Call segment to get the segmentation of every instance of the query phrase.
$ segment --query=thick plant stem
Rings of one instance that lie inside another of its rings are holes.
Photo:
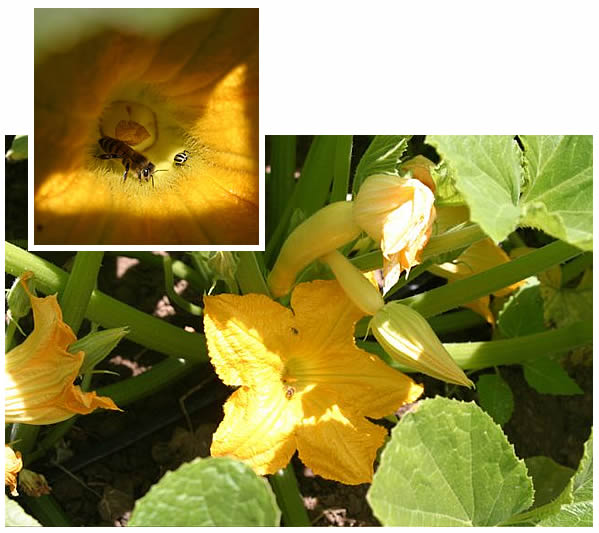
[[[592,344],[592,321],[581,321],[568,326],[536,334],[495,341],[456,343],[445,343],[444,347],[448,351],[459,367],[465,370],[477,370],[483,368],[512,364],[520,364],[553,354],[566,352],[581,346]],[[404,372],[413,372],[414,370],[391,360],[378,343],[369,341],[357,341],[357,345],[365,350],[379,355],[397,369]]]
[[[532,252],[506,263],[467,278],[429,291],[425,293],[401,300],[402,303],[410,306],[425,317],[430,317],[459,306],[508,286],[519,281],[578,255],[583,252],[579,249],[562,241],[556,241]]]
[[[59,302],[62,310],[64,322],[68,324],[76,335],[84,318],[92,292],[96,285],[98,273],[102,262],[103,252],[78,251],[76,255],[72,270],[69,276],[62,292],[59,297]]]
[[[207,361],[207,350],[204,335],[185,331],[157,318],[151,316],[106,295],[96,289],[92,293],[86,313],[86,318],[100,324],[106,328],[129,326],[128,339],[141,345],[173,357],[180,357],[197,362]],[[5,270],[16,277],[28,270],[35,272],[36,287],[47,295],[60,292],[67,281],[68,273],[37,256],[6,242],[5,251]]]
[[[277,502],[282,512],[282,517],[284,525],[289,527],[298,526],[310,526],[311,524],[305,508],[303,502],[292,466],[290,462],[285,468],[268,477],[277,499]]]

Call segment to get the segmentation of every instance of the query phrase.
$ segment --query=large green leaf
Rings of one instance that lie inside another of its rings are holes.
[[[368,494],[367,498],[377,518],[386,526],[488,526],[501,524],[531,505],[533,489],[523,461],[519,460],[501,430],[486,413],[473,403],[465,403],[439,397],[420,402],[414,410],[403,417],[400,423],[393,429],[391,439],[381,454],[381,461]]]
[[[516,228],[519,215],[518,202],[522,178],[521,153],[513,136],[428,136],[427,142],[435,147],[454,172],[457,188],[469,206],[472,221],[478,223],[485,232],[497,242],[501,241]]]
[[[520,224],[539,228],[549,234],[586,250],[592,250],[592,136],[522,136],[521,139],[525,149],[524,154],[530,183],[521,200],[522,210]]]
[[[257,476],[246,464],[227,458],[208,458],[195,460],[182,466],[174,472],[168,472],[146,495],[136,502],[129,525],[134,526],[278,526],[281,514],[270,486],[264,478]]]
[[[22,526],[42,526],[39,522],[25,512],[19,504],[14,500],[5,495],[5,527]]]
[[[426,141],[434,146],[450,168],[457,188],[470,208],[471,219],[480,225],[485,232],[497,242],[506,238],[517,226],[532,226],[538,228],[555,237],[583,249],[592,250],[592,136],[521,136],[524,152],[519,147],[513,136],[429,136]]]

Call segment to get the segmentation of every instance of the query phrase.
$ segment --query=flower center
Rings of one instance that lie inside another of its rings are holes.
[[[153,191],[172,187],[177,181],[190,172],[190,166],[201,159],[197,143],[184,129],[185,111],[175,110],[162,99],[147,89],[140,88],[132,89],[122,89],[120,95],[106,105],[100,115],[95,136],[91,140],[93,146],[90,151],[93,155],[91,166],[109,181],[112,188],[124,188],[130,193]]]

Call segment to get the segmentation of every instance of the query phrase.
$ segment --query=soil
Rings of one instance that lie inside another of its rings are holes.
[[[56,451],[33,465],[33,469],[44,474],[50,483],[53,496],[75,526],[125,526],[135,501],[146,493],[166,472],[195,457],[208,455],[211,435],[222,417],[222,404],[231,391],[219,382],[208,364],[195,370],[174,385],[154,396],[127,407],[125,413],[105,412],[79,417]],[[514,390],[516,406],[513,418],[503,427],[519,458],[545,454],[564,466],[576,468],[592,424],[592,368],[579,361],[566,367],[584,391],[584,395],[564,397],[538,394],[527,385],[518,366],[502,367],[500,372]],[[132,259],[106,253],[99,280],[99,289],[144,311],[158,315],[178,326],[199,329],[198,319],[180,311],[169,303],[163,289],[162,269],[144,265]],[[313,526],[380,526],[365,499],[369,485],[349,486],[315,476],[294,457],[293,464],[306,509]],[[119,376],[99,375],[93,383],[96,388],[145,371],[163,357],[124,340],[105,363],[104,368],[117,372]],[[425,376],[416,375],[414,379],[424,383],[427,397],[457,390]],[[70,253],[43,254],[59,265],[69,264]],[[197,303],[200,296],[188,286],[183,292],[184,297]],[[486,338],[489,333],[485,326],[476,332],[468,332],[469,338]],[[460,391],[460,399],[476,401],[476,391]],[[184,403],[191,425],[187,422],[179,400],[189,393]],[[171,253],[177,258],[185,260],[185,254]],[[147,435],[149,426],[157,426]]]

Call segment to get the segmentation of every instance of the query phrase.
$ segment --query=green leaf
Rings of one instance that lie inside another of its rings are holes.
[[[295,183],[294,173],[296,169],[296,136],[290,135],[276,135],[267,137],[267,142],[270,142],[271,150],[271,171],[270,176],[267,176],[266,186],[268,193],[265,198],[266,204],[266,224],[267,236],[271,235],[282,217],[287,201],[290,197]]]
[[[584,392],[559,364],[551,359],[545,357],[539,358],[523,364],[524,376],[528,384],[538,392],[542,394],[567,395],[583,394]]]
[[[520,136],[524,147],[524,155],[530,183],[522,198],[522,212],[520,224],[536,227],[555,237],[587,250],[592,250],[592,136]]]
[[[398,168],[401,157],[406,150],[408,141],[411,136],[399,135],[394,136],[384,135],[379,136],[375,136],[368,148],[362,157],[356,169],[353,185],[353,193],[355,197],[364,179],[371,175],[378,174],[385,174],[398,175]]]
[[[526,458],[525,461],[529,474],[532,478],[535,492],[535,499],[533,508],[548,504],[557,498],[568,484],[574,474],[574,470],[559,464],[549,457],[540,456]]]
[[[490,415],[497,424],[503,425],[511,418],[514,407],[514,399],[512,391],[508,383],[498,374],[487,374],[480,376],[476,384],[476,389],[478,393],[480,406]]]
[[[338,136],[335,154],[334,172],[332,188],[331,192],[330,203],[346,200],[349,189],[349,183],[351,159],[353,140],[352,136]]]
[[[270,486],[265,479],[256,475],[249,466],[230,458],[207,458],[195,460],[182,466],[174,472],[169,472],[144,496],[136,502],[129,525],[137,526],[278,526],[281,514]]]
[[[485,232],[497,242],[504,240],[516,227],[536,227],[555,237],[585,250],[592,250],[592,136],[521,136],[524,152],[519,147],[513,136],[429,136],[426,141],[436,148],[438,152],[450,169],[449,173],[470,209],[472,221],[478,223]],[[520,188],[524,183],[524,193],[520,197]]]
[[[592,269],[587,269],[576,287],[562,287],[562,272],[561,267],[557,266],[550,270],[539,274],[540,286],[540,293],[544,301],[544,316],[546,321],[559,327],[577,322],[581,320],[592,319],[593,300],[592,295]]]
[[[5,495],[5,527],[22,526],[37,526],[41,527],[40,523],[24,511],[20,505],[14,500]]]
[[[540,292],[539,282],[536,277],[531,277],[526,280],[526,284],[521,287],[508,298],[498,315],[497,325],[500,332],[506,337],[515,337],[539,333],[545,331],[544,323],[543,302]]]
[[[576,473],[570,484],[564,489],[564,493],[571,491],[572,502],[562,505],[559,513],[542,520],[538,525],[549,527],[556,526],[567,526],[571,527],[580,526],[592,527],[593,523],[593,480],[592,476],[593,452],[593,440],[592,435],[585,444],[583,456]]]
[[[484,231],[496,242],[504,240],[516,227],[519,215],[518,201],[520,192],[520,184],[522,180],[521,153],[513,136],[427,136],[427,143],[433,145],[454,173],[457,188],[469,206],[471,220],[479,224]]]
[[[393,430],[391,438],[381,455],[381,461],[367,497],[376,517],[384,526],[488,526],[501,524],[517,513],[529,507],[532,502],[532,481],[527,475],[524,463],[516,457],[513,449],[499,427],[477,405],[439,397],[421,401],[415,409],[403,417]]]

